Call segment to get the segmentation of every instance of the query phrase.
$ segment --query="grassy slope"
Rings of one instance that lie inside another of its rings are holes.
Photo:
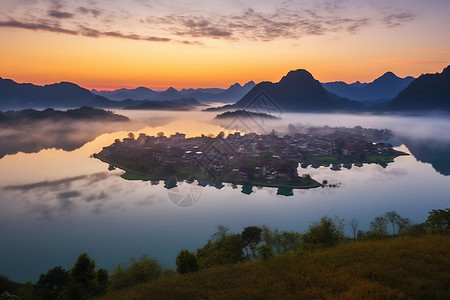
[[[150,282],[117,292],[110,293],[99,299],[450,299],[450,236],[438,236],[428,235],[416,238],[400,238],[393,240],[361,242],[306,254],[283,255],[266,262],[258,261],[210,269],[187,275]]]

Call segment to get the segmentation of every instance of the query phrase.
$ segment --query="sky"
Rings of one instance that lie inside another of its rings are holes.
[[[439,72],[450,63],[450,0],[283,0],[193,0],[126,0],[0,0],[0,77],[43,85],[63,81],[70,81],[89,89],[110,90],[123,87],[130,88],[141,86],[157,89],[176,88],[227,87],[236,82],[243,84],[249,81],[279,81],[289,70],[306,69],[319,81],[370,82],[389,70],[402,77]]]

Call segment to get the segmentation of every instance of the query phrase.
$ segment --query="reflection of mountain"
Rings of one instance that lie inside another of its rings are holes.
[[[402,140],[406,146],[411,152],[414,157],[419,161],[426,163],[430,163],[436,171],[443,175],[448,176],[450,175],[450,158],[449,153],[450,145],[450,141],[444,142],[445,141],[427,140],[416,140],[404,138]]]
[[[99,135],[113,130],[117,130],[123,126],[124,121],[128,121],[127,117],[117,115],[103,110],[84,107],[84,108],[63,112],[50,109],[43,111],[28,110],[16,112],[8,112],[0,115],[6,116],[7,120],[1,122],[0,139],[0,158],[8,154],[14,154],[19,152],[32,153],[38,152],[43,149],[55,148],[67,151],[72,151],[81,147],[86,143],[93,140]]]

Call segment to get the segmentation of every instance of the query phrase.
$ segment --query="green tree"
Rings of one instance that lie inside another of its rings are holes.
[[[298,233],[290,231],[280,231],[276,228],[272,230],[266,225],[262,225],[262,231],[261,235],[262,239],[262,242],[270,248],[273,255],[277,255],[281,254],[285,252],[292,252],[299,248],[301,241],[301,235]],[[264,248],[260,248],[264,250],[265,252]]]
[[[219,224],[219,225],[216,226],[217,231],[213,234],[211,238],[216,241],[222,239],[228,235],[230,231],[230,228],[224,225]]]
[[[342,228],[342,224],[337,223],[327,216],[325,216],[320,219],[320,222],[317,222],[310,226],[308,232],[302,235],[301,239],[302,241],[302,246],[306,249],[310,249],[323,248],[335,246],[342,240],[343,236]]]
[[[405,218],[401,217],[397,220],[398,230],[398,234],[404,234],[408,233],[412,226],[413,226],[412,222],[409,218]]]
[[[111,281],[111,285],[112,289],[118,290],[126,287],[131,286],[134,284],[133,279],[131,275],[131,272],[129,272],[128,268],[124,268],[122,265],[118,265],[114,270],[114,271],[111,275],[110,279]]]
[[[178,273],[183,274],[191,272],[195,272],[199,270],[199,268],[195,254],[190,252],[184,249],[179,252],[179,253],[176,258],[176,269]]]
[[[427,233],[427,227],[426,223],[420,223],[416,224],[413,224],[408,228],[406,233],[411,236],[417,236],[422,235]]]
[[[243,249],[243,242],[240,234],[230,234],[228,227],[221,225],[217,225],[217,232],[212,235],[212,237],[205,246],[197,250],[197,259],[200,269],[213,267],[221,265],[233,264],[244,260]]]
[[[281,253],[282,251],[281,239],[281,235],[277,228],[276,228],[272,230],[269,226],[263,224],[262,229],[262,235],[261,233],[262,241],[270,248],[273,255],[277,255]]]
[[[301,234],[291,231],[282,231],[280,237],[281,253],[289,252],[293,252],[297,250],[300,247],[301,243]]]
[[[162,271],[162,266],[154,259],[150,258],[143,254],[138,260],[131,258],[131,265],[130,270],[134,279],[135,283],[141,283],[156,279],[161,277]]]
[[[33,300],[35,299],[34,294],[34,286],[32,282],[31,281],[27,281],[24,285],[21,292],[20,297],[21,300]]]
[[[34,287],[35,291],[36,298],[46,300],[61,299],[63,298],[63,294],[69,282],[69,272],[65,270],[62,267],[58,266],[48,271],[46,274],[41,274],[37,282]]]
[[[429,212],[429,215],[425,223],[427,226],[427,230],[431,233],[447,234],[450,233],[450,208],[445,208],[447,209],[433,209],[433,210]]]
[[[109,275],[107,270],[102,268],[100,268],[96,273],[96,295],[100,295],[106,293],[107,290],[110,282],[109,281]]]
[[[267,260],[272,257],[274,256],[273,249],[266,244],[263,244],[257,247],[257,249],[258,253],[262,260]]]
[[[96,265],[95,260],[92,260],[87,253],[82,253],[77,259],[77,261],[69,272],[70,280],[67,292],[68,299],[85,299],[94,295],[95,295],[97,290],[96,285],[96,274],[95,267]]]
[[[356,239],[357,227],[358,229],[359,221],[357,219],[353,218],[353,219],[349,221],[349,223],[352,229],[353,235],[353,239]]]
[[[256,256],[256,246],[261,242],[262,238],[261,239],[262,228],[255,226],[247,226],[249,227],[245,227],[241,234],[243,244],[247,254],[247,257],[250,261],[250,259],[254,259]],[[250,250],[250,253],[247,251]],[[251,256],[250,258],[250,254],[251,252]]]
[[[401,216],[395,211],[388,211],[390,212],[386,212],[384,216],[387,221],[391,224],[392,228],[392,235],[394,235],[396,234],[395,227],[399,222],[401,218]]]
[[[368,236],[372,238],[379,238],[384,237],[388,235],[387,229],[387,225],[388,223],[387,219],[381,216],[377,216],[379,217],[375,217],[373,221],[371,221],[370,226],[370,231],[368,232]]]
[[[10,280],[8,277],[1,275],[0,276],[0,295],[4,293],[4,292],[8,292],[9,294],[14,295],[20,294],[21,285],[20,284]]]
[[[121,265],[117,266],[115,270],[111,276],[111,285],[113,289],[119,289],[137,284],[146,282],[160,278],[162,275],[162,266],[156,260],[143,255],[139,259],[131,258],[129,262],[124,266]]]

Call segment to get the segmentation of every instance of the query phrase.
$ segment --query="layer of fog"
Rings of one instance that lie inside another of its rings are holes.
[[[170,122],[172,119],[168,117],[158,117],[151,118],[142,118],[125,122],[109,122],[70,120],[47,121],[45,120],[33,121],[26,123],[21,123],[17,125],[0,128],[0,158],[10,154],[15,154],[19,152],[30,153],[36,153],[44,149],[61,149],[65,151],[73,151],[80,148],[87,143],[92,141],[100,135],[107,133],[112,133],[120,131],[129,131],[138,130],[145,127],[154,127],[164,125]]]
[[[336,127],[350,127],[361,126],[365,128],[388,129],[392,131],[397,137],[406,137],[416,139],[435,139],[450,142],[450,119],[446,116],[438,115],[416,116],[409,116],[350,114],[325,114],[303,113],[285,113],[280,115],[281,120],[270,120],[262,119],[257,117],[244,119],[239,118],[218,121],[214,121],[226,128],[233,128],[244,132],[269,133],[274,129],[278,132],[283,133],[289,133],[288,125],[291,124],[298,128],[307,127],[325,126]]]

